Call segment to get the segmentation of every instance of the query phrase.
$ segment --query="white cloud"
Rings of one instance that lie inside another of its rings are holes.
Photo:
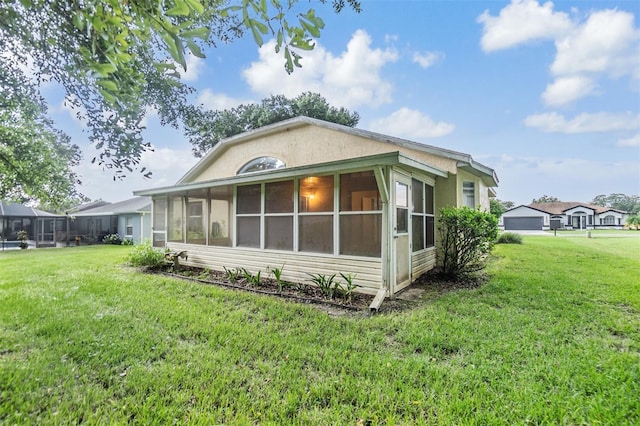
[[[486,52],[510,48],[522,43],[539,39],[553,39],[566,33],[572,26],[571,21],[567,14],[553,11],[553,2],[547,2],[541,5],[536,0],[513,0],[510,4],[502,9],[497,17],[491,16],[487,9],[476,21],[484,25],[481,41],[481,47]]]
[[[412,59],[414,63],[418,63],[422,68],[426,69],[432,66],[438,62],[444,59],[444,54],[440,52],[431,52],[427,51],[425,52],[415,52]]]
[[[640,128],[640,114],[628,112],[626,113],[583,113],[576,116],[575,118],[568,120],[562,115],[552,111],[552,113],[536,114],[527,117],[524,122],[526,126],[536,128],[546,132],[572,134],[580,133],[605,132],[624,130],[634,130]]]
[[[634,27],[634,15],[628,12],[610,9],[590,11],[585,20],[571,19],[566,13],[553,11],[553,3],[547,2],[542,5],[535,0],[513,0],[510,4],[501,10],[497,17],[491,16],[487,10],[478,18],[478,22],[484,24],[481,45],[485,52],[514,47],[528,41],[548,39],[555,41],[556,54],[550,70],[556,81],[548,85],[541,98],[547,105],[556,106],[571,104],[582,98],[599,94],[594,89],[597,84],[597,79],[605,77],[616,78],[627,75],[640,80],[640,43],[640,30]]]
[[[392,113],[390,116],[375,120],[370,124],[369,128],[373,131],[411,139],[417,139],[432,138],[446,135],[454,131],[455,125],[441,121],[437,122],[432,119],[428,115],[424,115],[419,111],[406,108],[402,108]]]
[[[243,104],[255,103],[255,101],[249,100],[245,100],[237,98],[233,98],[223,93],[215,93],[208,88],[201,91],[196,100],[196,103],[203,105],[206,109],[213,110],[224,110],[233,108]]]
[[[628,12],[613,10],[604,10],[591,13],[585,23],[578,26],[563,37],[558,38],[556,42],[557,54],[550,70],[556,75],[573,75],[581,73],[606,73],[616,77],[634,72],[640,65],[638,58],[639,51],[637,43],[640,38],[640,31],[634,28],[634,15]]]
[[[205,60],[197,57],[192,54],[188,53],[185,58],[186,60],[186,70],[182,68],[182,66],[177,64],[176,66],[180,75],[181,80],[187,82],[191,82],[196,81],[199,77],[204,68]]]
[[[399,58],[394,48],[380,49],[371,48],[372,40],[364,30],[356,30],[346,48],[339,56],[335,56],[318,43],[312,51],[305,52],[302,61],[303,67],[295,70],[292,75],[287,75],[284,69],[282,55],[274,52],[275,41],[271,40],[263,45],[259,50],[259,59],[243,71],[243,77],[254,91],[263,96],[274,94],[281,94],[292,97],[308,91],[321,93],[329,103],[337,106],[352,107],[363,105],[378,105],[390,102],[393,86],[381,77],[381,70],[388,63],[394,62]]]
[[[595,92],[595,83],[592,78],[578,75],[573,76],[557,78],[553,83],[548,84],[545,92],[543,92],[542,97],[546,104],[552,106],[561,106],[579,99]]]
[[[617,143],[618,146],[623,147],[640,147],[640,134],[638,134],[634,136],[629,138],[624,139],[620,139]]]

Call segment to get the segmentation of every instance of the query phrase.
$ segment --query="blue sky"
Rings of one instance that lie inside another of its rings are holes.
[[[250,36],[206,52],[207,60],[190,59],[184,80],[198,90],[193,99],[211,109],[225,109],[280,93],[292,97],[306,91],[320,92],[331,104],[357,111],[362,119],[357,127],[471,154],[475,160],[495,169],[500,180],[497,198],[525,205],[541,195],[553,195],[564,201],[590,201],[595,195],[615,193],[640,194],[640,5],[639,1],[573,1],[539,2],[531,0],[497,1],[363,1],[360,15],[348,10],[336,16],[328,6],[310,3],[327,24],[313,52],[304,52],[303,67],[290,76],[285,73],[283,56],[274,54],[272,40],[259,49]],[[154,172],[151,181],[134,175],[121,182],[113,182],[110,173],[88,163],[93,156],[81,124],[59,99],[51,103],[50,115],[85,151],[85,160],[78,170],[83,180],[82,191],[91,198],[117,201],[132,197],[131,190],[174,184],[197,160],[191,155],[190,146],[180,132],[161,127],[153,113],[149,114],[147,133],[156,150],[144,156],[144,164]]]

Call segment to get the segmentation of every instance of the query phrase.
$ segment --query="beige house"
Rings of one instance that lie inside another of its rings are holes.
[[[188,264],[216,269],[243,267],[254,273],[285,264],[282,279],[301,282],[309,279],[308,273],[332,274],[341,272],[355,274],[358,291],[383,297],[394,295],[436,264],[436,213],[441,207],[467,205],[487,210],[499,180],[492,169],[474,161],[469,155],[406,140],[305,117],[298,117],[241,134],[220,142],[173,186],[139,191],[135,194],[153,197],[153,242],[155,246],[167,246],[176,250],[188,250]]]

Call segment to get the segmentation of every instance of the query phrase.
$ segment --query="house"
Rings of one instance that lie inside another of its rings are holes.
[[[441,207],[466,205],[487,210],[498,180],[492,169],[473,160],[469,155],[394,137],[304,117],[298,117],[237,135],[220,142],[173,186],[138,191],[134,194],[153,197],[153,242],[155,246],[188,251],[188,264],[215,269],[243,267],[253,273],[284,265],[283,279],[300,283],[309,279],[308,273],[332,274],[341,272],[355,274],[359,292],[386,296],[393,295],[436,265],[436,213]]]
[[[29,244],[39,247],[54,246],[58,243],[62,243],[66,241],[66,234],[67,228],[66,217],[50,213],[20,204],[4,201],[0,201],[0,236],[2,249],[12,247],[18,247],[18,232],[25,230],[28,237]]]
[[[622,229],[628,217],[626,212],[612,208],[578,202],[552,202],[550,203],[534,203],[527,205],[521,205],[506,211],[499,220],[499,228],[507,231],[514,230],[587,229]]]
[[[88,207],[84,205],[69,212],[72,217],[70,231],[71,239],[80,242],[94,242],[101,243],[104,237],[109,234],[119,234],[122,238],[132,240],[135,244],[151,239],[151,199],[147,197],[136,197],[116,203],[110,203],[102,201]]]

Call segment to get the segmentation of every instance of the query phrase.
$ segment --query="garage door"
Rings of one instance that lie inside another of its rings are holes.
[[[543,230],[543,217],[505,217],[504,222],[505,230]]]

